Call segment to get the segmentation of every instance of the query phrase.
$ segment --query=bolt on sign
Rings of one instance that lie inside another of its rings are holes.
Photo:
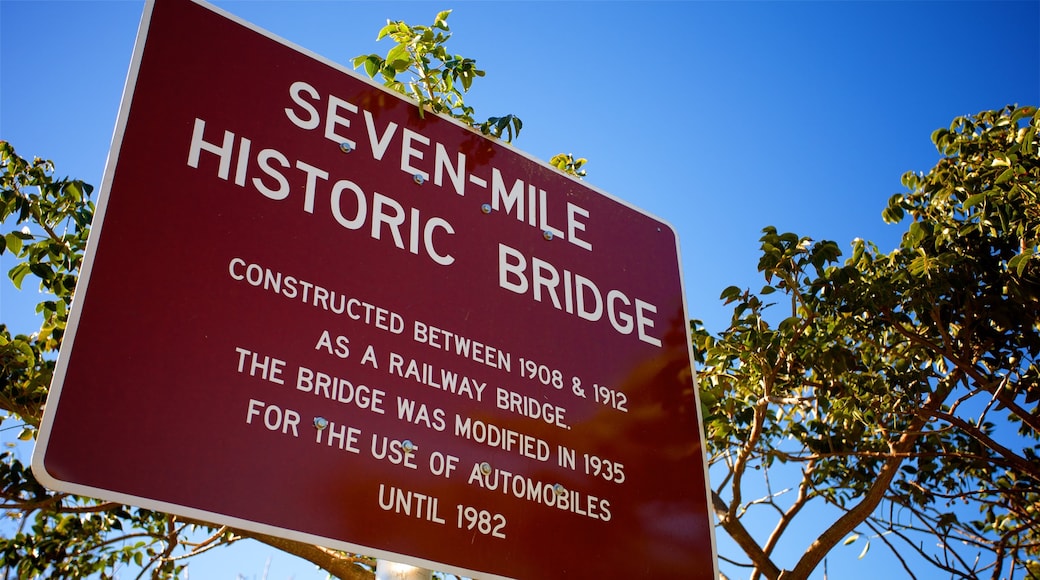
[[[146,6],[82,277],[34,458],[35,473],[48,487],[470,576],[485,578],[717,578],[714,543],[676,235],[670,225],[453,121],[434,115],[345,69],[198,1],[155,0]]]

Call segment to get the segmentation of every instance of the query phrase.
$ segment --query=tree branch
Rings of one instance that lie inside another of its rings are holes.
[[[333,576],[342,580],[373,580],[375,576],[373,572],[359,566],[358,564],[371,562],[370,560],[349,556],[318,546],[271,536],[255,532],[240,530],[234,530],[237,534],[257,540],[263,543],[306,560],[327,571]]]
[[[937,410],[930,414],[937,419],[944,420],[957,427],[963,432],[1004,459],[1006,465],[1020,471],[1024,475],[1028,475],[1040,483],[1040,466],[1020,456],[1013,451],[1005,447],[994,440],[977,427],[960,418],[944,412]]]
[[[891,444],[892,457],[883,463],[874,482],[860,502],[842,516],[813,542],[800,559],[791,574],[784,578],[805,579],[815,569],[830,550],[860,524],[866,520],[883,499],[904,460],[905,454],[909,453],[920,436],[917,432],[927,423],[929,417],[940,408],[962,377],[962,372],[955,371],[946,377],[930,395],[920,411],[910,423],[906,432],[895,443]]]
[[[714,510],[722,527],[752,561],[756,569],[770,580],[776,580],[780,577],[781,571],[772,561],[770,557],[764,552],[739,519],[731,514],[726,504],[718,494],[712,492],[712,502]]]

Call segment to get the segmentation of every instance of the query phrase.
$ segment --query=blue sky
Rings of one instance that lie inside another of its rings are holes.
[[[729,284],[757,289],[763,283],[756,271],[760,230],[767,226],[836,242],[845,250],[856,236],[876,242],[883,251],[894,247],[903,228],[884,224],[880,217],[887,198],[900,190],[903,171],[927,171],[938,158],[928,136],[957,116],[1012,104],[1040,104],[1040,2],[351,2],[219,1],[219,7],[325,57],[345,64],[358,54],[389,50],[374,37],[387,18],[430,24],[437,11],[452,8],[450,50],[476,59],[488,76],[477,81],[467,101],[481,117],[514,113],[525,122],[516,146],[542,160],[564,151],[588,158],[589,183],[672,223],[679,233],[689,313],[715,330],[723,329],[730,316],[717,297]],[[54,159],[58,173],[100,183],[143,3],[138,1],[0,1],[0,138],[11,141],[21,155]],[[261,577],[270,554],[269,579],[324,577],[270,550],[220,551],[192,565],[192,577]],[[9,283],[0,283],[0,318],[17,330],[32,330],[33,288],[18,294]],[[888,561],[856,561],[857,549],[848,562],[829,564],[832,577],[851,577],[853,571],[877,573]],[[4,255],[0,268],[6,272],[12,262]]]

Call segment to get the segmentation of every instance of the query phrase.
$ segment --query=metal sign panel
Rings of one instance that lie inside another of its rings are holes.
[[[78,294],[33,462],[38,477],[50,487],[482,578],[715,578],[713,537],[676,237],[671,226],[450,120],[419,112],[414,104],[207,5],[186,0],[160,0],[147,4]]]

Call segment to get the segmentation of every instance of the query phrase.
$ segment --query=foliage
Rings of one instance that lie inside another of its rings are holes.
[[[723,559],[752,570],[752,578],[806,578],[838,544],[887,547],[913,578],[938,569],[955,578],[1040,576],[1040,368],[1040,205],[1037,201],[1040,116],[1034,107],[1009,107],[960,118],[931,136],[943,157],[929,173],[904,175],[905,192],[891,197],[882,217],[890,222],[910,221],[899,247],[887,253],[858,238],[844,263],[838,245],[765,228],[759,265],[767,284],[757,293],[731,286],[721,296],[734,310],[730,327],[716,336],[692,323],[713,482],[713,505],[721,528],[742,548],[747,560]],[[3,577],[112,577],[124,566],[158,578],[174,577],[194,554],[250,537],[305,558],[340,578],[372,578],[372,559],[139,509],[44,490],[11,449],[0,454],[0,505],[9,516],[0,543]],[[8,275],[17,288],[37,279],[46,299],[40,303],[41,328],[30,336],[12,334],[0,323],[0,406],[23,440],[33,439],[67,320],[93,212],[89,184],[55,176],[50,161],[21,159],[7,142],[0,141],[0,251],[17,259]],[[430,28],[391,21],[379,34],[398,43],[385,57],[362,55],[353,64],[419,102],[420,109],[448,115],[490,135],[511,140],[523,126],[512,114],[476,124],[462,96],[483,74],[472,59],[446,53],[448,12],[440,12]],[[821,531],[801,552],[789,548],[792,526],[804,519]],[[550,164],[580,178],[586,160],[561,153]],[[817,504],[829,506],[835,521],[821,523]],[[774,527],[764,538],[756,532],[771,514]]]
[[[229,545],[248,535],[322,565],[344,578],[370,578],[372,573],[356,564],[371,565],[372,561],[347,554],[208,525],[171,515],[49,491],[40,485],[13,448],[0,453],[0,505],[9,520],[0,539],[0,570],[3,578],[78,578],[92,575],[111,579],[119,569],[131,566],[155,578],[176,578],[188,557],[216,547]],[[30,335],[13,335],[0,323],[0,407],[6,414],[2,422],[20,429],[19,439],[30,442],[35,436],[54,369],[53,359],[61,345],[94,211],[91,185],[70,178],[55,178],[53,164],[48,160],[20,158],[10,143],[0,140],[0,225],[0,252],[12,255],[17,262],[7,275],[19,290],[29,277],[39,281],[39,288],[46,298],[35,309],[42,317],[40,330]]]
[[[437,13],[432,26],[410,25],[402,21],[389,21],[377,34],[377,41],[388,37],[396,43],[383,58],[377,54],[360,55],[351,60],[355,69],[363,67],[369,78],[381,77],[385,86],[414,100],[419,104],[420,115],[427,109],[456,119],[486,135],[510,142],[519,135],[523,125],[520,118],[512,114],[491,118],[479,123],[474,120],[474,108],[464,103],[464,93],[468,92],[476,78],[485,76],[485,71],[476,68],[476,60],[449,53],[445,45],[451,35],[447,20],[452,11],[447,10]],[[585,171],[581,169],[587,159],[574,159],[573,155],[561,153],[553,157],[550,164],[564,172],[580,178],[585,176]],[[403,81],[398,77],[407,72],[411,77]]]
[[[55,298],[40,303],[36,310],[44,318],[40,331],[31,337],[19,336],[11,337],[5,326],[0,325],[0,376],[5,387],[0,394],[0,405],[24,418],[32,426],[38,425],[38,419],[50,380],[53,365],[44,357],[56,352],[64,332],[67,315],[94,208],[88,198],[93,188],[81,181],[68,179],[54,180],[52,163],[38,158],[30,162],[17,156],[9,143],[0,141],[0,166],[3,172],[0,178],[0,223],[16,227],[0,239],[0,253],[8,252],[20,260],[8,274],[18,289],[30,273],[40,280],[40,290]],[[31,438],[31,430],[26,430],[21,439]],[[36,233],[27,226],[28,222],[34,225]]]
[[[551,157],[549,164],[564,172],[582,178],[586,176],[586,171],[582,168],[587,161],[584,157],[576,159],[572,154],[565,154],[561,153]]]
[[[757,294],[730,286],[721,297],[735,308],[730,327],[715,338],[694,323],[714,488],[713,502],[720,525],[744,550],[754,577],[778,578],[785,565],[776,545],[809,505],[823,502],[837,514],[782,576],[805,579],[839,542],[869,544],[869,537],[892,551],[912,578],[933,566],[957,578],[1036,576],[1040,571],[1040,429],[1037,355],[1040,351],[1040,226],[1038,140],[1039,116],[1035,107],[1008,108],[955,119],[950,128],[936,131],[932,138],[943,157],[928,174],[907,173],[902,180],[908,191],[892,197],[882,216],[892,223],[911,217],[899,247],[887,254],[860,238],[852,242],[852,255],[840,265],[838,245],[765,228],[759,269],[768,282]],[[746,518],[773,514],[774,529],[765,539],[756,537]],[[750,478],[750,470],[760,470],[765,477]]]
[[[390,21],[378,32],[377,41],[387,37],[397,43],[383,58],[376,54],[363,55],[353,58],[354,68],[363,67],[371,79],[381,75],[385,86],[418,101],[421,115],[424,108],[453,117],[472,127],[478,128],[482,133],[510,141],[519,134],[523,124],[519,118],[511,114],[500,117],[493,117],[479,124],[473,119],[474,109],[465,104],[463,93],[468,92],[475,78],[485,76],[485,71],[478,69],[474,59],[450,54],[444,45],[451,36],[447,21],[451,11],[447,10],[438,13],[432,26],[409,25],[401,21]],[[398,75],[406,72],[412,75],[408,81],[399,80]]]

